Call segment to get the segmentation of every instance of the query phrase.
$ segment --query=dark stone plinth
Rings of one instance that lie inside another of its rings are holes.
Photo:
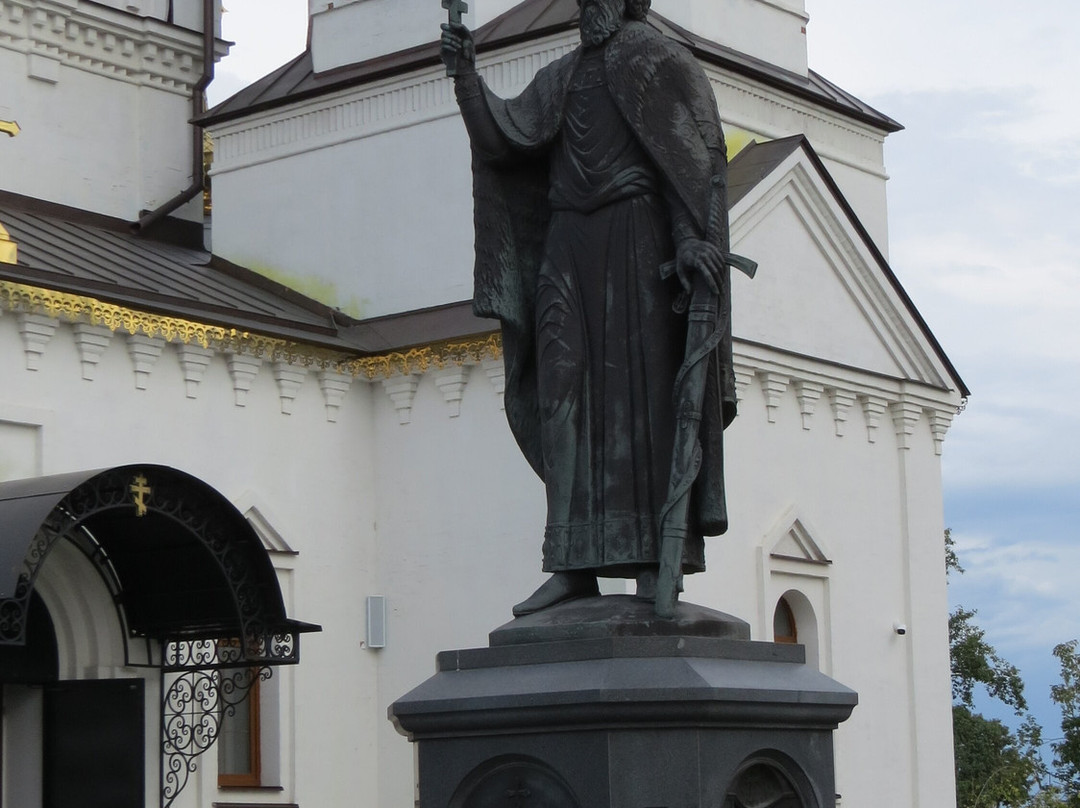
[[[834,805],[832,730],[849,716],[858,699],[854,692],[805,665],[803,647],[732,639],[747,624],[716,612],[721,627],[702,617],[709,611],[689,605],[673,621],[657,621],[645,603],[646,613],[668,634],[650,635],[632,619],[633,599],[609,596],[576,602],[587,618],[582,639],[537,640],[545,632],[578,632],[557,614],[520,618],[491,633],[492,647],[439,653],[436,674],[391,706],[390,720],[419,747],[420,808],[719,808],[739,804],[728,794],[762,795],[779,808],[830,808]],[[606,636],[598,624],[605,609],[612,615]],[[532,637],[532,642],[505,642],[511,637]]]
[[[539,612],[512,620],[489,634],[490,646],[627,636],[686,636],[749,640],[750,628],[747,622],[731,615],[694,604],[678,602],[674,618],[666,619],[656,616],[653,603],[627,595],[607,595],[573,600]]]

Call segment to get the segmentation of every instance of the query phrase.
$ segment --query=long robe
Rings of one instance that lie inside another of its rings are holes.
[[[508,419],[525,456],[547,485],[549,510],[544,549],[545,570],[593,569],[604,575],[633,575],[639,565],[657,563],[659,510],[665,498],[675,424],[672,385],[685,341],[685,317],[671,311],[678,282],[660,280],[660,265],[673,258],[676,238],[708,235],[727,251],[727,221],[710,229],[707,220],[714,190],[711,179],[726,172],[723,138],[713,96],[700,67],[687,52],[642,23],[628,22],[589,60],[581,48],[541,70],[518,99],[500,100],[484,88],[480,98],[458,96],[473,138],[477,257],[474,304],[477,314],[501,319],[507,370],[506,405]],[[711,361],[702,433],[704,462],[691,499],[691,525],[682,567],[689,573],[704,568],[701,535],[723,533],[727,523],[722,474],[722,430],[735,414],[729,332]],[[498,136],[479,137],[486,127]]]

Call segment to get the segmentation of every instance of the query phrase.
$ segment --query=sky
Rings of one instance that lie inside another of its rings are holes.
[[[946,438],[943,460],[946,524],[952,528],[965,572],[950,583],[950,601],[978,610],[977,620],[1000,653],[1022,670],[1032,709],[1050,739],[1060,736],[1058,711],[1049,702],[1049,686],[1058,680],[1053,645],[1080,636],[1080,542],[1073,541],[1080,522],[1080,293],[1080,107],[1078,101],[1080,2],[1053,0],[1021,5],[1012,0],[807,0],[810,67],[906,126],[886,141],[890,226],[890,263],[973,394]],[[209,95],[215,104],[303,50],[307,29],[305,0],[225,0],[224,36],[238,43],[219,67]]]

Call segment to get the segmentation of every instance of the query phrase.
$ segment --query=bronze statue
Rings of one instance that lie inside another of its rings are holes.
[[[513,608],[519,617],[572,598],[597,594],[597,576],[636,578],[638,596],[656,600],[659,615],[672,616],[682,573],[704,570],[704,537],[727,530],[721,433],[736,414],[730,331],[729,264],[751,272],[750,262],[728,254],[725,145],[713,91],[695,58],[646,23],[650,0],[579,0],[582,46],[541,70],[519,97],[504,101],[493,94],[476,72],[473,37],[460,21],[460,0],[443,0],[452,17],[443,27],[442,52],[472,144],[476,241],[474,309],[478,315],[501,320],[506,370],[506,414],[520,448],[546,487],[548,512],[543,551],[544,570],[553,574],[533,595]]]

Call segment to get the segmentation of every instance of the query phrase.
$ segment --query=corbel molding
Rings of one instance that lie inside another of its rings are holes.
[[[505,387],[501,334],[494,332],[465,339],[436,342],[404,350],[362,356],[295,341],[132,309],[87,297],[0,280],[0,312],[14,313],[27,354],[27,367],[35,369],[58,327],[65,324],[72,328],[84,379],[94,380],[94,370],[117,332],[123,335],[136,371],[137,386],[144,387],[149,373],[166,344],[174,344],[187,398],[197,398],[204,375],[214,358],[219,356],[230,373],[236,406],[245,406],[254,380],[264,363],[272,369],[282,412],[289,414],[308,375],[315,374],[325,403],[327,421],[335,423],[346,396],[356,380],[381,385],[393,403],[401,424],[411,422],[413,398],[428,374],[446,402],[451,417],[459,412],[472,367],[478,365],[501,400]],[[764,406],[769,423],[780,429],[796,423],[795,419],[777,417],[784,406],[799,411],[801,429],[821,429],[829,420],[812,418],[824,397],[831,410],[833,431],[840,438],[855,407],[862,411],[868,443],[876,443],[883,415],[889,410],[901,444],[909,445],[916,425],[924,415],[938,455],[958,405],[956,392],[837,365],[758,344],[735,340],[736,389],[742,406]],[[747,395],[755,384],[761,389],[761,397]]]
[[[135,84],[151,86],[188,97],[201,72],[201,34],[153,18],[138,16],[95,3],[73,3],[50,0],[0,0],[0,47],[27,54],[28,75],[52,83],[60,81],[60,65]],[[222,43],[218,52],[219,57],[228,52]]]

